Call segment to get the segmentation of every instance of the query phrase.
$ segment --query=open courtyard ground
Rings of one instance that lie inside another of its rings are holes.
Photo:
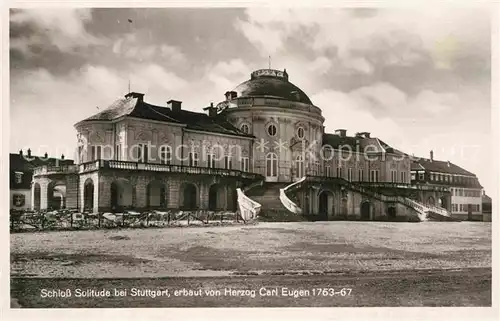
[[[450,223],[440,222],[410,223],[354,222],[302,222],[298,223],[265,223],[220,227],[108,230],[64,232],[25,233],[11,234],[11,293],[23,307],[129,306],[403,306],[491,306],[491,223],[470,222]],[[227,288],[256,291],[256,297],[226,295],[216,296],[173,296],[174,289],[224,290]],[[127,297],[74,297],[76,289],[128,289]],[[130,291],[133,287],[144,289],[170,289],[171,296],[132,296]],[[61,299],[42,298],[41,289],[70,289],[73,296]],[[349,295],[316,295],[313,288],[351,289]],[[309,290],[309,295],[297,298],[281,295],[283,288]],[[261,287],[278,288],[279,296],[258,295]],[[74,278],[93,278],[84,280]]]

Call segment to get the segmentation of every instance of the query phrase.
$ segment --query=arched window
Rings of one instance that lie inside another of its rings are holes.
[[[268,153],[266,156],[266,176],[271,177],[276,177],[277,175],[277,163],[278,159],[277,154],[273,153]]]
[[[277,130],[276,125],[272,124],[270,124],[269,126],[268,124],[267,131],[270,136],[275,136],[277,134]]]
[[[302,155],[298,155],[296,158],[296,169],[297,177],[301,178],[302,177],[304,176],[304,161]]]
[[[299,139],[303,139],[305,135],[305,132],[303,127],[299,127],[297,130],[297,136]]]
[[[247,134],[250,132],[249,127],[247,124],[243,124],[241,127],[241,131]]]

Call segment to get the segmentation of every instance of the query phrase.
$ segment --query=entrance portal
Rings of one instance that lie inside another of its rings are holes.
[[[370,220],[371,218],[371,205],[369,201],[366,201],[361,204],[361,219],[364,220]]]

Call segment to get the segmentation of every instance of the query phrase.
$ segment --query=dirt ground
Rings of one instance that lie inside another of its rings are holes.
[[[11,235],[11,276],[58,277],[156,277],[179,276],[220,276],[249,273],[256,274],[279,272],[315,271],[323,273],[334,272],[473,268],[491,268],[491,223],[462,222],[458,223],[434,222],[416,223],[346,222],[261,223],[257,225],[196,228],[174,228],[23,233]]]

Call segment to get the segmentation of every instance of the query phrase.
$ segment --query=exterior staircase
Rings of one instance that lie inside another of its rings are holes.
[[[338,184],[347,189],[370,197],[385,202],[392,202],[401,204],[410,208],[416,211],[420,221],[459,221],[451,217],[451,213],[445,209],[440,207],[426,205],[406,197],[400,196],[391,196],[382,194],[373,190],[368,187],[351,182],[341,178],[328,178],[333,184]],[[301,210],[299,206],[292,201],[287,193],[291,193],[301,188],[305,182],[324,182],[325,178],[323,177],[306,176],[301,179],[300,180],[281,189],[280,200],[287,210],[297,215],[301,214]]]
[[[271,183],[265,182],[260,185],[246,190],[245,194],[255,202],[261,205],[259,216],[259,220],[264,221],[286,222],[293,221],[305,221],[306,219],[301,214],[301,212],[293,212],[287,209],[282,201],[283,190],[287,187],[288,183]]]

